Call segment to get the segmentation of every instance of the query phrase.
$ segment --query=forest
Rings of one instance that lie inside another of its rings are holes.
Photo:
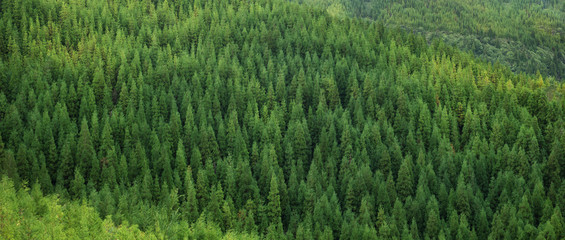
[[[386,26],[393,26],[424,35],[428,42],[439,40],[465,51],[471,52],[483,60],[508,66],[513,72],[525,72],[531,74],[538,72],[544,75],[550,75],[562,81],[565,77],[565,1],[553,0],[437,0],[386,0],[292,0],[327,10],[329,14],[340,17],[351,16],[380,21]]]
[[[0,239],[421,239],[564,239],[565,233],[565,87],[556,70],[516,71],[510,65],[494,63],[441,39],[428,40],[427,36],[376,18],[372,20],[334,14],[345,7],[334,6],[333,10],[282,0],[236,0],[214,1],[188,0],[2,0],[0,13]],[[539,48],[563,48],[562,40],[539,33]],[[529,38],[494,27],[492,34],[526,44]],[[545,10],[529,12],[546,24]],[[547,8],[562,9],[563,2],[547,3]]]

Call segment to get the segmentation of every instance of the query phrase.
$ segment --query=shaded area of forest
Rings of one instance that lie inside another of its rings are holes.
[[[436,0],[432,1],[424,0],[408,1],[392,0],[388,1],[378,0],[295,0],[299,2],[326,9],[329,14],[340,17],[348,16],[372,19],[383,23],[387,26],[403,28],[408,31],[422,34],[430,42],[437,40],[441,40],[464,51],[469,51],[484,60],[508,66],[512,71],[533,74],[540,73],[545,76],[553,76],[560,81],[565,77],[565,1],[503,0],[491,0],[487,1],[473,0]]]

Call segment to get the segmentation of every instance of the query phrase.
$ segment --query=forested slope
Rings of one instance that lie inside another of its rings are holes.
[[[560,239],[564,237],[565,183],[564,85],[545,78],[513,74],[507,67],[489,65],[438,41],[429,47],[423,37],[360,20],[332,17],[327,12],[277,0],[238,1],[117,1],[3,0],[0,27],[0,171],[14,181],[17,189],[37,182],[44,194],[57,194],[65,203],[80,209],[82,200],[95,209],[100,217],[116,224],[137,225],[142,231],[170,238],[190,237],[189,225],[226,233],[260,235],[270,239],[374,239],[378,238],[515,239]]]
[[[546,76],[553,76],[561,80],[565,77],[565,1],[507,0],[432,0],[407,0],[296,0],[304,3],[324,8],[331,14],[339,16],[349,16],[372,19],[383,23],[387,26],[401,27],[409,31],[423,34],[429,42],[436,40],[441,40],[462,50],[469,51],[483,59],[493,63],[500,63],[509,67],[514,71],[535,74],[539,72]]]

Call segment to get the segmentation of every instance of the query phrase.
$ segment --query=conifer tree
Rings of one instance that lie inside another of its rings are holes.
[[[411,156],[407,156],[403,161],[401,165],[398,173],[398,177],[396,189],[397,189],[399,197],[401,197],[401,199],[405,199],[407,197],[412,195],[414,186],[413,185],[413,179],[411,163]]]

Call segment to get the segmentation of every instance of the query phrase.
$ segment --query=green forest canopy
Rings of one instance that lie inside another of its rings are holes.
[[[11,180],[4,176],[0,182],[0,219],[0,236],[4,239],[162,239],[166,236],[161,234],[143,233],[135,226],[128,226],[126,221],[119,226],[115,226],[110,217],[102,220],[95,209],[87,205],[85,201],[80,204],[76,202],[61,205],[56,197],[52,195],[47,197],[42,195],[39,184],[35,183],[31,190],[25,187],[16,190]],[[223,235],[220,228],[213,224],[206,224],[204,218],[199,218],[196,223],[189,227],[185,224],[184,228],[178,230],[183,232],[184,236],[190,239],[258,239],[258,237],[245,234],[238,234],[231,232]]]
[[[387,26],[394,26],[403,28],[411,32],[417,32],[423,34],[428,41],[441,40],[460,49],[471,52],[483,59],[493,63],[500,63],[509,67],[513,71],[534,74],[538,72],[547,76],[552,76],[562,80],[565,76],[565,1],[549,0],[432,0],[408,0],[295,0],[311,5],[327,9],[328,14],[339,16],[349,16],[372,19],[381,22]]]
[[[44,221],[42,226],[63,225],[63,236],[95,236],[114,226],[123,235],[165,238],[202,238],[200,234],[210,234],[210,238],[236,238],[339,239],[424,238],[467,239],[562,239],[565,235],[565,183],[564,85],[541,75],[513,74],[508,67],[485,63],[438,40],[429,45],[423,37],[374,22],[334,17],[324,11],[277,0],[239,1],[118,1],[3,0],[0,33],[0,171],[12,180],[2,180],[1,196],[0,214],[11,218],[0,238],[26,238],[27,230],[18,224],[17,209],[23,209],[30,222]],[[86,225],[68,226],[75,221],[57,222],[51,212],[38,212],[37,208],[89,216],[94,228],[81,230]],[[26,186],[32,186],[30,201]]]

